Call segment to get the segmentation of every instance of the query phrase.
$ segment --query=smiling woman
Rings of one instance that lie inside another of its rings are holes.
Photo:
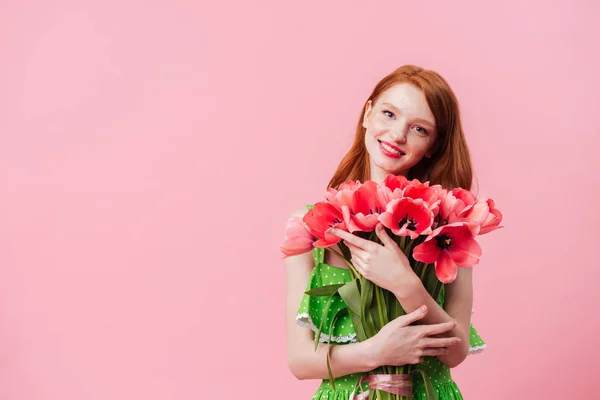
[[[460,187],[470,190],[472,183],[472,171],[471,160],[462,127],[458,100],[449,85],[438,73],[411,65],[406,65],[399,68],[381,80],[376,86],[361,111],[352,146],[340,163],[328,186],[335,187],[347,180],[357,180],[364,181],[370,179],[380,181],[388,173],[406,176],[410,179],[416,178],[449,188]],[[404,154],[391,160],[382,151],[383,145]]]
[[[409,169],[424,157],[431,158],[431,150],[436,138],[435,119],[428,106],[423,93],[413,85],[401,82],[383,93],[374,106],[371,99],[367,103],[362,125],[366,130],[365,145],[371,157],[371,162],[376,164],[380,171],[394,170],[397,175],[407,175]],[[402,165],[398,160],[402,159]]]
[[[348,400],[355,394],[354,388],[363,374],[383,365],[417,364],[430,377],[438,400],[463,399],[449,371],[465,360],[466,356],[483,350],[485,344],[471,323],[472,297],[472,272],[470,268],[460,268],[455,280],[443,288],[437,302],[425,291],[420,279],[405,279],[414,272],[406,270],[392,252],[380,253],[372,269],[372,281],[379,286],[393,290],[407,315],[389,323],[373,337],[359,343],[349,318],[334,321],[329,330],[326,324],[318,339],[322,344],[314,352],[313,341],[323,318],[333,320],[336,312],[345,305],[341,299],[334,302],[323,317],[325,302],[317,296],[308,296],[305,291],[328,285],[347,283],[351,278],[343,262],[335,253],[315,248],[313,252],[302,250],[286,258],[287,292],[287,338],[288,360],[291,371],[300,379],[322,379],[321,384],[313,399]],[[362,109],[352,147],[340,163],[328,186],[334,190],[347,181],[372,181],[380,183],[390,174],[413,178],[450,189],[459,187],[470,190],[472,178],[471,163],[460,120],[458,101],[447,83],[438,73],[412,65],[404,65],[378,82]],[[412,387],[413,398],[426,399],[424,382],[417,377]],[[341,231],[340,236],[347,242],[355,242],[350,251],[363,254],[358,238]],[[330,354],[331,370],[338,386],[335,392],[330,384],[325,354]],[[305,209],[300,208],[289,223],[298,224],[299,233]],[[328,235],[336,235],[329,226],[321,226]],[[369,388],[366,383],[361,383],[363,391]],[[403,283],[398,290],[400,275]],[[305,249],[311,249],[311,242]]]

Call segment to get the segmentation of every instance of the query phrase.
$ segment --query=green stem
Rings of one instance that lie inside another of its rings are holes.
[[[404,253],[405,251],[406,236],[402,236],[400,240],[400,246],[399,246]]]
[[[360,275],[349,261],[340,253],[333,249],[329,247],[326,247],[325,249],[332,252],[342,259],[343,260],[354,275],[353,278],[360,276]]]
[[[425,275],[428,269],[429,265],[430,264],[424,264],[419,277],[420,277],[421,281],[423,281],[425,277]]]
[[[385,323],[383,315],[383,310],[381,302],[380,289],[378,286],[375,286],[375,292],[378,309],[379,317],[380,317],[380,321],[382,328],[385,324]]]
[[[404,250],[404,252],[406,256],[409,260],[411,259],[411,255],[412,249],[413,249],[416,242],[416,240],[406,238],[408,239],[408,243],[406,243],[406,247]]]
[[[438,299],[441,292],[442,286],[443,288],[443,284],[442,282],[438,280],[436,283],[433,293],[433,297],[437,303],[439,299]]]

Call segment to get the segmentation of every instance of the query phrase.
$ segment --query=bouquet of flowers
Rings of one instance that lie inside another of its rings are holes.
[[[305,253],[314,247],[325,248],[341,257],[347,265],[352,279],[349,283],[324,286],[307,291],[308,296],[328,296],[325,314],[333,297],[339,295],[347,306],[336,313],[329,324],[331,328],[342,313],[348,312],[359,342],[374,336],[386,323],[406,313],[394,294],[374,284],[359,273],[353,263],[350,250],[340,237],[331,233],[333,228],[354,234],[366,240],[382,243],[374,228],[381,223],[389,236],[405,254],[415,274],[420,278],[429,294],[438,302],[442,286],[456,280],[457,267],[471,267],[479,262],[482,251],[475,238],[501,227],[502,215],[491,199],[478,199],[470,191],[460,188],[450,190],[415,179],[409,181],[404,177],[389,174],[381,184],[371,181],[349,181],[340,185],[338,189],[328,188],[324,201],[316,203],[302,218],[292,216],[286,228],[286,239],[280,248],[285,257]],[[382,366],[370,372],[367,381],[370,387],[378,390],[369,396],[370,399],[404,399],[410,396],[410,385],[405,383],[413,372],[422,372],[429,399],[433,394],[433,388],[426,375],[414,365]],[[316,351],[325,319],[323,316],[315,341]],[[335,391],[335,381],[327,358],[330,380]],[[337,244],[342,253],[331,248]]]

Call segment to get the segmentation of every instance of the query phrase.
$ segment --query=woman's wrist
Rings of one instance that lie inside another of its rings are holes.
[[[361,353],[362,357],[365,361],[365,367],[369,369],[367,372],[375,369],[380,366],[385,364],[382,359],[380,348],[379,344],[376,337],[372,337],[363,342],[358,343],[362,346]]]
[[[400,300],[408,298],[414,295],[421,286],[422,288],[422,283],[418,276],[413,272],[415,271],[411,271],[401,278],[398,281],[395,288],[393,288],[392,292],[396,298]]]

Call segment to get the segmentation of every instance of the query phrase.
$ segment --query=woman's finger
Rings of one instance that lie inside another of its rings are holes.
[[[393,249],[398,247],[396,243],[394,241],[387,233],[384,226],[380,223],[376,226],[375,230],[377,235],[381,241],[385,246],[386,247],[390,249]]]
[[[421,342],[424,347],[429,348],[434,348],[432,347],[439,348],[448,347],[456,345],[460,342],[460,338],[456,337],[451,337],[449,338],[424,338]]]
[[[450,321],[448,322],[435,324],[423,325],[419,325],[419,327],[426,336],[428,336],[445,333],[455,328],[457,324],[456,321]]]
[[[350,243],[345,243],[346,245],[349,249],[354,259],[355,256],[359,258],[366,263],[369,258],[370,254],[370,253],[366,251],[361,248],[354,245]]]
[[[440,347],[438,348],[427,348],[423,350],[423,356],[434,356],[443,355],[448,353],[448,349],[445,347]]]
[[[367,264],[359,258],[353,258],[352,261],[353,266],[355,267],[360,274],[364,276],[364,272],[367,266]]]
[[[372,248],[373,245],[376,245],[376,243],[362,238],[358,236],[340,229],[332,228],[330,231],[330,233],[341,238],[350,243],[358,247],[366,250]]]

